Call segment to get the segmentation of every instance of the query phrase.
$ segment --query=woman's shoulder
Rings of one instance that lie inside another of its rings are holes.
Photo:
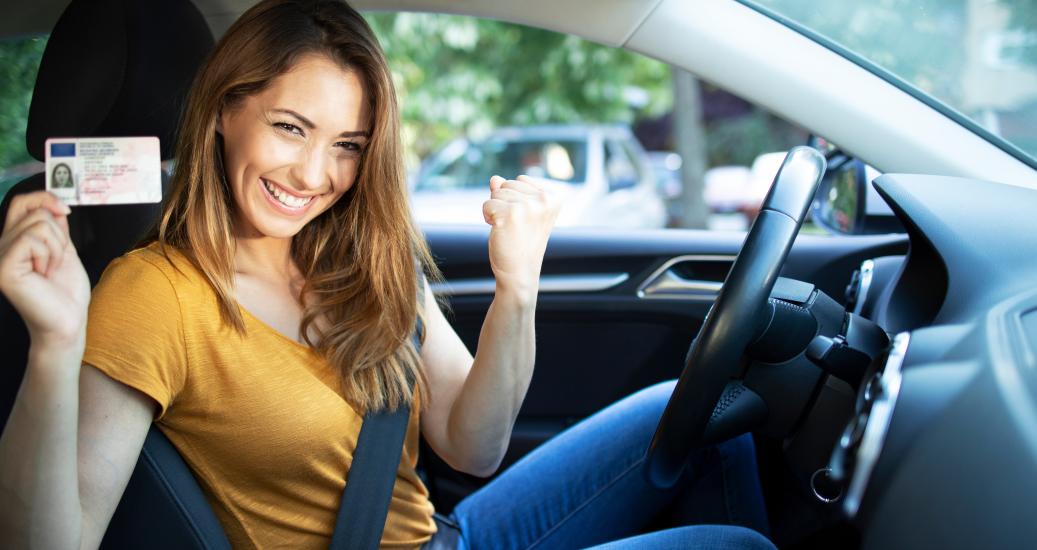
[[[171,291],[177,295],[194,293],[205,288],[204,279],[184,252],[174,247],[154,242],[147,245],[130,251],[112,261],[105,270],[95,292],[113,287],[118,289],[121,293],[130,293],[140,296],[146,296],[150,293],[166,294]]]
[[[185,252],[170,245],[163,245],[156,241],[128,252],[113,261],[105,271],[137,271],[160,273],[172,281],[179,279],[193,280],[199,278],[200,274]]]

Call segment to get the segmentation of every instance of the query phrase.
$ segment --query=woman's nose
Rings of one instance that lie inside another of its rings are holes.
[[[313,148],[307,147],[300,152],[300,155],[292,170],[292,174],[297,181],[308,190],[315,191],[320,191],[326,186],[330,178],[327,173],[327,160],[325,155],[317,148]]]

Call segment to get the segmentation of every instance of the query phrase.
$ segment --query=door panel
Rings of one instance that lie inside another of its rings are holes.
[[[699,290],[722,281],[745,234],[682,230],[630,231],[558,229],[551,236],[542,271],[545,281],[538,299],[536,319],[537,350],[535,371],[502,469],[559,431],[622,397],[654,383],[679,376],[685,354],[712,303],[708,293],[673,291],[688,282],[703,283]],[[439,290],[456,288],[447,317],[473,355],[484,318],[492,299],[492,274],[487,261],[487,228],[430,226],[425,233],[447,284]],[[822,237],[804,235],[796,242],[782,275],[815,283],[836,300],[843,300],[843,290],[853,270],[866,258],[906,252],[907,242],[904,236]],[[426,449],[423,459],[436,506],[441,511],[449,511],[457,501],[486,481],[454,472]],[[665,277],[668,291],[645,297],[642,286]],[[603,284],[581,286],[603,290],[567,290],[574,281],[596,281]]]

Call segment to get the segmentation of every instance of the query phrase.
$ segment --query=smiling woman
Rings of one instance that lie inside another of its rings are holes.
[[[66,225],[69,209],[45,192],[19,194],[11,201],[0,245],[0,288],[25,320],[33,342],[23,387],[0,442],[0,509],[5,510],[0,546],[93,547],[99,544],[153,421],[190,467],[234,547],[322,548],[340,531],[335,513],[346,485],[365,481],[361,427],[378,411],[403,411],[401,458],[381,461],[389,466],[388,516],[345,529],[373,529],[372,547],[453,546],[462,538],[467,547],[581,547],[640,534],[674,500],[696,500],[695,510],[716,509],[710,520],[767,530],[751,438],[745,436],[702,450],[679,484],[660,491],[637,474],[653,427],[673,386],[665,382],[634,394],[571,428],[456,507],[451,519],[435,518],[429,494],[416,469],[419,433],[445,462],[463,472],[486,477],[499,468],[531,379],[535,354],[534,321],[541,265],[561,202],[543,182],[528,176],[487,178],[481,212],[489,230],[487,249],[495,287],[474,358],[437,306],[421,271],[437,274],[424,239],[411,220],[403,177],[398,107],[386,59],[365,20],[344,2],[331,0],[266,0],[247,10],[221,38],[193,83],[178,134],[172,186],[155,227],[138,248],[111,262],[92,294]],[[701,541],[771,547],[757,531],[720,527],[678,529],[617,543],[624,546],[671,545]],[[596,461],[587,469],[579,459],[592,451]],[[701,490],[693,482],[723,478]]]
[[[154,239],[177,248],[187,249],[219,295],[222,313],[239,331],[243,326],[231,288],[251,311],[262,311],[271,296],[267,265],[249,260],[272,241],[291,247],[291,261],[273,268],[310,298],[301,329],[285,331],[293,338],[311,342],[351,370],[347,378],[362,372],[373,379],[356,387],[350,401],[371,408],[410,400],[405,378],[377,376],[355,357],[385,358],[395,355],[390,343],[412,330],[416,312],[412,291],[401,294],[403,288],[415,288],[412,253],[417,252],[426,266],[431,266],[425,245],[411,223],[405,198],[399,148],[398,110],[385,60],[363,21],[326,19],[315,27],[304,12],[289,4],[263,3],[243,15],[228,32],[200,74],[182,126],[177,157],[182,170],[174,172],[171,196]],[[423,379],[413,360],[402,356],[392,360],[392,371],[406,372],[421,385]],[[336,319],[364,311],[377,312],[381,306],[396,315],[362,315],[350,324],[348,338]],[[222,188],[225,177],[238,210],[231,209]],[[336,296],[339,312],[330,313],[325,296]],[[337,239],[342,227],[364,239]],[[322,329],[312,323],[326,314],[330,317]],[[233,245],[237,259],[222,253]],[[340,342],[339,349],[324,349],[331,342]],[[293,324],[270,319],[270,325]],[[372,209],[385,216],[367,215]]]
[[[342,2],[267,1],[248,11],[224,36],[196,78],[181,122],[172,187],[156,228],[139,249],[112,264],[89,300],[83,269],[68,241],[67,210],[43,192],[14,198],[0,245],[3,289],[29,326],[36,358],[59,366],[29,368],[25,383],[32,387],[42,369],[78,374],[82,357],[83,396],[79,420],[97,448],[118,459],[121,480],[109,484],[89,459],[78,467],[66,444],[47,453],[48,461],[31,460],[38,471],[77,472],[98,489],[57,505],[56,521],[76,528],[81,508],[86,516],[82,530],[47,529],[57,547],[77,537],[88,546],[99,541],[154,415],[209,491],[222,496],[217,511],[235,545],[260,545],[275,539],[304,547],[329,534],[362,415],[356,413],[414,404],[414,417],[385,536],[388,543],[415,545],[434,531],[427,493],[415,473],[417,422],[428,380],[410,336],[423,309],[419,265],[435,274],[425,243],[410,221],[400,160],[397,106],[384,56],[362,18]],[[308,415],[325,451],[270,462],[281,436],[298,443],[299,415]],[[301,523],[261,514],[257,501],[278,500],[287,486],[307,497],[286,508],[309,519]],[[3,433],[5,450],[39,427],[24,425],[17,407]],[[247,433],[257,425],[274,437],[258,442]],[[248,367],[219,385],[209,377]],[[275,465],[281,474],[272,488],[264,482]],[[63,394],[49,379],[45,390],[52,400]],[[119,415],[112,417],[98,403],[118,403]],[[59,417],[64,426],[76,426],[76,415]],[[242,448],[264,455],[242,460]],[[31,521],[26,512],[4,519]],[[0,532],[19,540],[19,528]],[[249,380],[254,384],[244,393],[238,384]],[[199,410],[207,421],[193,423]],[[41,526],[28,523],[26,534]]]
[[[323,56],[311,55],[298,61],[291,71],[278,77],[263,91],[226,108],[220,116],[217,131],[235,148],[226,148],[225,169],[236,204],[240,205],[236,225],[239,239],[250,234],[285,237],[293,236],[307,223],[336,202],[353,185],[368,132],[362,128],[367,128],[368,115],[363,95],[363,86],[356,74]],[[351,129],[339,133],[316,124],[310,119],[331,121],[338,120]],[[271,206],[282,215],[270,216],[257,202]],[[317,102],[312,98],[330,98],[327,103]],[[308,160],[304,163],[298,162],[300,155]],[[262,164],[248,164],[253,160],[260,160]]]
[[[259,236],[290,237],[333,204],[354,185],[367,130],[351,129],[339,133],[318,125],[310,120],[339,121],[350,128],[366,128],[369,116],[363,100],[363,87],[357,75],[324,56],[312,55],[299,60],[289,72],[277,78],[263,91],[226,107],[218,118],[217,131],[231,147],[225,147],[224,168],[240,218],[235,223],[238,239]],[[328,102],[317,102],[313,98],[329,98]],[[270,215],[269,207],[273,207],[278,215]]]

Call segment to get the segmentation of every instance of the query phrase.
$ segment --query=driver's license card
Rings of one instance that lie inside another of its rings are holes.
[[[161,201],[161,155],[158,137],[119,137],[115,138],[49,138],[45,144],[46,189],[56,195],[66,204],[72,206],[141,203],[155,203]]]

